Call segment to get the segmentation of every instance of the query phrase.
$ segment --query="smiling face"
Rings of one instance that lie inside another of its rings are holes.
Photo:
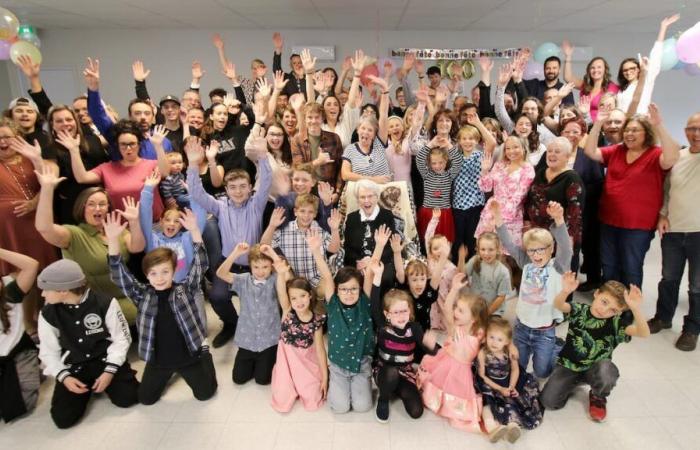
[[[308,133],[313,136],[319,136],[321,133],[321,127],[322,121],[321,114],[314,110],[308,110],[304,116],[305,120],[305,124],[307,128]]]
[[[309,205],[302,205],[302,206],[294,208],[297,224],[299,228],[305,230],[309,228],[311,224],[314,220],[316,215],[316,209]]]
[[[10,148],[11,140],[16,136],[13,130],[6,126],[0,126],[0,160],[7,160],[15,156],[16,152]]]
[[[347,281],[338,284],[337,289],[338,296],[342,304],[350,306],[355,304],[358,302],[360,295],[360,285],[357,279],[352,278]]]
[[[691,116],[688,120],[685,129],[685,133],[689,144],[690,150],[695,152],[700,151],[700,113]]]
[[[539,111],[537,102],[533,100],[528,100],[523,103],[522,113],[528,116],[532,121],[537,122]]]
[[[408,274],[407,273],[408,285],[411,291],[415,293],[420,294],[425,290],[427,283],[428,278],[426,273],[422,272],[415,271]]]
[[[613,110],[610,114],[608,119],[604,123],[602,128],[605,136],[611,144],[621,143],[622,139],[622,127],[626,119],[625,115],[622,111],[618,110]]]
[[[201,130],[203,126],[204,122],[204,112],[199,109],[190,109],[187,113],[187,121],[190,127],[196,130]]]
[[[436,123],[436,134],[443,136],[448,136],[452,129],[452,121],[448,114],[441,114]]]
[[[607,319],[623,313],[626,308],[618,302],[618,300],[608,292],[599,289],[594,292],[593,301],[590,308],[590,311],[593,317],[600,319]]]
[[[290,66],[292,67],[293,71],[299,73],[303,73],[304,69],[303,68],[303,64],[300,56],[299,55],[295,55],[290,58]]]
[[[180,219],[180,215],[177,210],[171,210],[173,209],[165,211],[160,221],[160,225],[164,235],[169,238],[171,238],[178,234],[182,228],[182,225],[179,220]]]
[[[442,154],[438,153],[431,153],[429,157],[429,162],[430,168],[433,172],[438,173],[442,173],[446,171],[447,165],[447,159]]]
[[[635,120],[628,121],[623,130],[623,139],[624,143],[628,149],[635,150],[644,148],[644,142],[646,137],[646,133],[644,128],[641,123]]]
[[[398,140],[402,138],[404,133],[404,128],[403,121],[398,118],[391,118],[388,122],[388,133],[391,138]]]
[[[546,152],[546,161],[548,168],[555,172],[561,171],[567,166],[570,155],[570,152],[564,146],[559,144],[555,142],[551,142],[547,147]]]
[[[384,311],[385,316],[392,326],[397,327],[395,328],[403,329],[410,320],[411,308],[407,301],[400,300],[398,301],[394,301],[389,308],[389,310]]]
[[[588,68],[588,74],[592,81],[599,81],[603,79],[605,75],[606,71],[604,59],[600,58],[596,58],[589,63]]]
[[[292,308],[298,315],[307,313],[310,309],[311,301],[311,294],[307,291],[303,289],[297,288],[289,288],[288,293],[289,298]]]
[[[466,133],[462,133],[459,135],[458,144],[465,155],[466,154],[471,153],[475,149],[479,142],[472,134]]]
[[[572,148],[577,148],[580,141],[582,137],[582,131],[580,126],[575,122],[568,122],[564,127],[561,134],[564,137],[568,139],[572,146]]]
[[[81,98],[75,100],[72,105],[73,110],[78,117],[79,121],[83,124],[88,125],[92,123],[92,119],[90,117],[88,113],[87,104],[87,100]]]
[[[55,133],[63,132],[64,131],[75,137],[78,133],[78,125],[71,111],[64,109],[53,113],[50,118],[51,122],[51,126]]]
[[[551,82],[556,80],[559,78],[560,66],[559,62],[555,60],[551,60],[546,62],[544,66],[544,70],[545,80]]]
[[[151,286],[158,291],[162,291],[171,288],[172,286],[174,274],[174,268],[172,262],[164,262],[152,266],[147,270],[146,276]]]
[[[38,113],[32,107],[27,104],[20,103],[11,110],[11,117],[24,133],[30,133],[34,131],[38,117]]]
[[[376,192],[370,189],[359,187],[357,194],[357,198],[359,206],[367,216],[371,215],[377,205],[378,201],[378,196]]]
[[[525,157],[525,151],[519,139],[507,139],[504,146],[504,154],[506,159],[511,163],[519,163],[523,161]]]
[[[109,211],[109,202],[107,196],[104,192],[97,192],[89,196],[85,204],[84,213],[84,222],[98,228],[102,227],[104,219]]]
[[[292,174],[292,189],[297,195],[308,194],[312,191],[311,190],[315,184],[313,177],[307,172],[300,170],[295,170]]]
[[[487,332],[486,339],[486,345],[489,351],[493,353],[500,353],[504,351],[510,343],[507,335],[501,329],[494,327],[490,327]]]
[[[620,71],[627,82],[631,82],[637,79],[639,75],[639,65],[635,61],[631,60],[623,63]]]
[[[363,146],[370,146],[374,140],[376,136],[377,130],[369,121],[363,120],[360,124],[357,129],[359,141]]]
[[[272,125],[268,129],[266,136],[267,143],[269,149],[274,150],[280,150],[284,142],[284,130],[278,126]]]
[[[231,180],[226,183],[226,191],[228,196],[236,205],[240,205],[244,203],[249,198],[252,191],[252,185],[247,179],[243,178],[236,178]]]
[[[536,241],[531,241],[526,246],[526,251],[531,261],[535,266],[539,268],[543,267],[551,260],[553,252],[553,248],[552,244],[548,244]]]
[[[170,170],[171,174],[174,173],[181,173],[184,167],[183,157],[180,153],[172,152],[168,154],[167,158],[170,166]]]
[[[138,123],[140,129],[145,132],[149,130],[151,125],[153,122],[153,111],[150,105],[143,103],[139,102],[131,105],[129,113],[130,119]]]
[[[161,108],[161,112],[166,120],[175,122],[179,120],[180,105],[174,101],[167,101],[162,104]]]
[[[337,98],[333,97],[325,97],[323,104],[323,109],[325,114],[327,118],[336,119],[336,121],[338,117],[340,112],[340,104]]]
[[[296,131],[298,121],[296,116],[293,111],[285,110],[282,116],[282,123],[285,128],[285,132],[290,136],[293,136]]]
[[[532,121],[527,117],[521,116],[517,121],[515,125],[515,131],[518,136],[525,138],[527,138],[533,130]]]
[[[220,131],[224,129],[226,125],[228,118],[228,112],[226,106],[220,103],[214,106],[210,115],[214,129]]]
[[[201,98],[199,92],[189,91],[189,90],[184,93],[182,97],[182,101],[184,108],[188,111],[193,108],[201,108]]]
[[[496,242],[491,239],[479,239],[477,251],[481,260],[487,264],[491,264],[497,260],[499,250]]]

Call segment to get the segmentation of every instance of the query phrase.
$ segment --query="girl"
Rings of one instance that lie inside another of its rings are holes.
[[[21,303],[27,292],[33,287],[39,265],[38,261],[25,255],[0,248],[0,259],[20,270],[0,280],[0,419],[9,422],[33,409],[37,402],[39,387],[39,363],[37,348],[25,331],[23,307]]]
[[[476,238],[486,231],[494,231],[493,217],[489,205],[496,200],[501,206],[504,222],[516,244],[520,246],[523,224],[523,203],[535,175],[533,167],[525,159],[527,144],[524,139],[514,136],[510,136],[504,142],[504,159],[492,165],[493,157],[487,154],[482,158],[482,172],[478,183],[480,188],[484,192],[493,192],[493,196],[488,200],[481,214],[480,220],[475,233]]]
[[[438,299],[431,309],[430,314],[430,323],[433,328],[444,330],[445,326],[443,323],[443,310],[446,299],[450,289],[450,281],[458,269],[449,259],[451,251],[451,246],[449,241],[444,235],[435,235],[434,231],[437,226],[441,212],[440,210],[434,210],[432,219],[428,226],[425,237],[428,256],[427,263],[430,273],[440,277],[438,289]]]
[[[382,302],[380,296],[382,277],[384,266],[380,261],[373,261],[369,267],[373,278],[371,294],[372,315],[377,331],[377,351],[375,360],[374,377],[379,390],[376,417],[378,421],[384,423],[388,421],[389,413],[389,402],[394,393],[401,398],[409,416],[416,419],[422,415],[423,407],[420,395],[415,384],[416,374],[413,364],[417,347],[423,343],[423,329],[414,320],[412,299],[407,292],[392,288],[385,294]]]
[[[416,159],[417,168],[423,180],[424,194],[423,203],[418,212],[418,227],[420,235],[425,234],[431,215],[431,209],[441,209],[443,213],[438,224],[437,232],[444,235],[448,240],[453,241],[455,232],[451,206],[451,199],[452,183],[459,173],[464,160],[457,146],[453,145],[452,138],[458,129],[449,109],[436,112],[431,129],[432,138],[430,142],[419,147]]]
[[[355,267],[344,267],[339,270],[334,280],[322,251],[322,237],[316,232],[311,232],[306,239],[321,274],[320,288],[327,302],[328,326],[328,345],[329,373],[328,401],[332,411],[336,413],[347,413],[351,408],[358,413],[368,411],[372,405],[371,380],[371,358],[374,353],[374,337],[368,293],[369,285],[362,292],[363,276]]]
[[[424,357],[419,369],[418,384],[425,406],[439,415],[447,418],[452,426],[477,433],[480,429],[479,424],[482,412],[482,398],[475,390],[472,369],[472,364],[477,355],[487,322],[487,304],[482,298],[469,294],[460,294],[460,290],[467,285],[466,277],[461,273],[454,276],[452,287],[446,301],[444,313],[448,336],[443,346],[435,356],[428,355]]]
[[[297,397],[299,397],[306,411],[316,411],[323,403],[328,390],[328,369],[323,334],[323,326],[327,315],[314,313],[316,301],[315,291],[307,279],[292,276],[290,266],[278,257],[273,264],[278,275],[276,285],[278,300],[282,310],[281,334],[277,352],[276,362],[272,374],[272,396],[271,405],[277,412],[290,412]]]
[[[500,316],[505,315],[505,300],[512,292],[510,271],[500,260],[501,243],[497,235],[491,232],[485,232],[477,240],[477,254],[468,261],[464,268],[470,283],[470,289],[472,293],[485,299],[488,306],[488,314]]]
[[[527,156],[527,160],[533,167],[537,165],[546,150],[545,145],[540,142],[540,136],[535,123],[530,116],[523,114],[515,120],[514,135],[524,139],[527,143],[526,150]]]
[[[452,203],[455,227],[455,237],[452,251],[454,257],[457,253],[457,249],[464,244],[471,255],[475,253],[475,243],[474,236],[485,201],[484,193],[479,189],[478,182],[481,172],[481,163],[484,152],[492,154],[496,146],[496,141],[477,117],[468,116],[466,120],[470,123],[461,128],[457,135],[458,146],[462,153],[463,161],[462,167],[454,181],[453,196]],[[483,149],[478,145],[483,141]]]
[[[509,356],[509,347],[512,341],[512,330],[507,320],[499,317],[491,317],[487,328],[485,344],[478,354],[478,370],[477,385],[484,401],[489,406],[483,410],[484,424],[490,433],[491,441],[494,442],[505,436],[510,443],[514,443],[520,436],[522,428],[533,429],[539,425],[543,416],[543,408],[539,400],[539,386],[533,376],[520,368],[517,360]]]

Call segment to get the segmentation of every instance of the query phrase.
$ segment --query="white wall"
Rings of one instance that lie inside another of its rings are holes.
[[[227,80],[221,75],[215,50],[210,41],[211,32],[200,30],[171,31],[167,30],[88,30],[84,31],[42,30],[41,34],[44,65],[47,69],[73,67],[79,74],[86,56],[99,57],[102,63],[102,91],[105,99],[123,113],[129,100],[134,96],[130,65],[133,59],[140,58],[152,72],[148,80],[151,95],[155,98],[168,94],[180,95],[189,82],[191,61],[197,58],[207,71],[202,88],[204,94],[214,87],[227,85]],[[575,34],[570,35],[499,32],[485,32],[371,31],[281,30],[285,39],[285,53],[283,57],[283,68],[288,69],[289,49],[294,45],[335,45],[337,62],[333,64],[320,63],[321,67],[332,65],[338,69],[344,55],[349,55],[355,48],[363,48],[367,53],[383,57],[388,56],[387,49],[397,47],[433,47],[438,48],[535,46],[544,41],[558,42],[566,36],[575,44],[591,46],[594,54],[603,56],[610,62],[612,75],[616,77],[619,62],[625,57],[648,53],[655,38],[655,32],[634,34],[597,33]],[[700,77],[690,77],[682,71],[663,72],[657,82],[654,99],[660,106],[669,127],[676,136],[682,137],[682,128],[689,113],[700,110]],[[266,61],[271,69],[272,47],[271,38],[272,30],[214,31],[220,31],[227,45],[227,54],[237,65],[239,73],[249,77],[249,63],[252,58],[259,57]],[[585,63],[575,64],[575,70],[582,75]],[[19,85],[16,81],[9,80],[15,96]]]

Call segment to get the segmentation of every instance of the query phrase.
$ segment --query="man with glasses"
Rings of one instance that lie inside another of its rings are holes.
[[[689,267],[689,289],[688,293],[689,307],[688,313],[684,318],[681,334],[674,346],[683,351],[691,351],[695,349],[700,331],[700,215],[696,206],[700,195],[700,112],[692,115],[688,120],[685,131],[690,146],[680,150],[680,158],[667,177],[664,187],[664,203],[659,215],[658,230],[661,237],[662,259],[662,278],[658,285],[658,297],[656,315],[648,322],[651,333],[657,333],[663,329],[671,328],[678,300],[681,281],[687,260]]]

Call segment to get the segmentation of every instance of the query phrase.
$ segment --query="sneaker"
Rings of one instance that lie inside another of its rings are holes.
[[[597,289],[602,285],[602,281],[598,281],[592,280],[580,284],[576,290],[578,292],[588,292]]]
[[[493,430],[489,435],[489,441],[492,443],[498,442],[500,440],[505,436],[508,431],[507,427],[503,425],[498,425],[498,427]]]
[[[670,329],[672,326],[671,322],[665,322],[655,317],[647,321],[651,334],[655,334],[665,329]]]
[[[219,348],[223,346],[234,337],[236,328],[232,325],[224,324],[223,328],[215,337],[212,342],[212,347]]]
[[[605,421],[606,415],[606,398],[597,396],[590,392],[589,393],[589,414],[592,420],[596,422],[601,422]]]
[[[516,422],[512,422],[507,425],[506,439],[510,444],[514,443],[518,440],[521,435],[521,428]]]
[[[381,423],[387,423],[388,421],[390,409],[389,402],[385,400],[378,400],[376,411],[376,419]]]
[[[698,335],[687,332],[682,332],[675,344],[676,348],[682,351],[691,351],[695,350],[697,343],[698,339]]]

